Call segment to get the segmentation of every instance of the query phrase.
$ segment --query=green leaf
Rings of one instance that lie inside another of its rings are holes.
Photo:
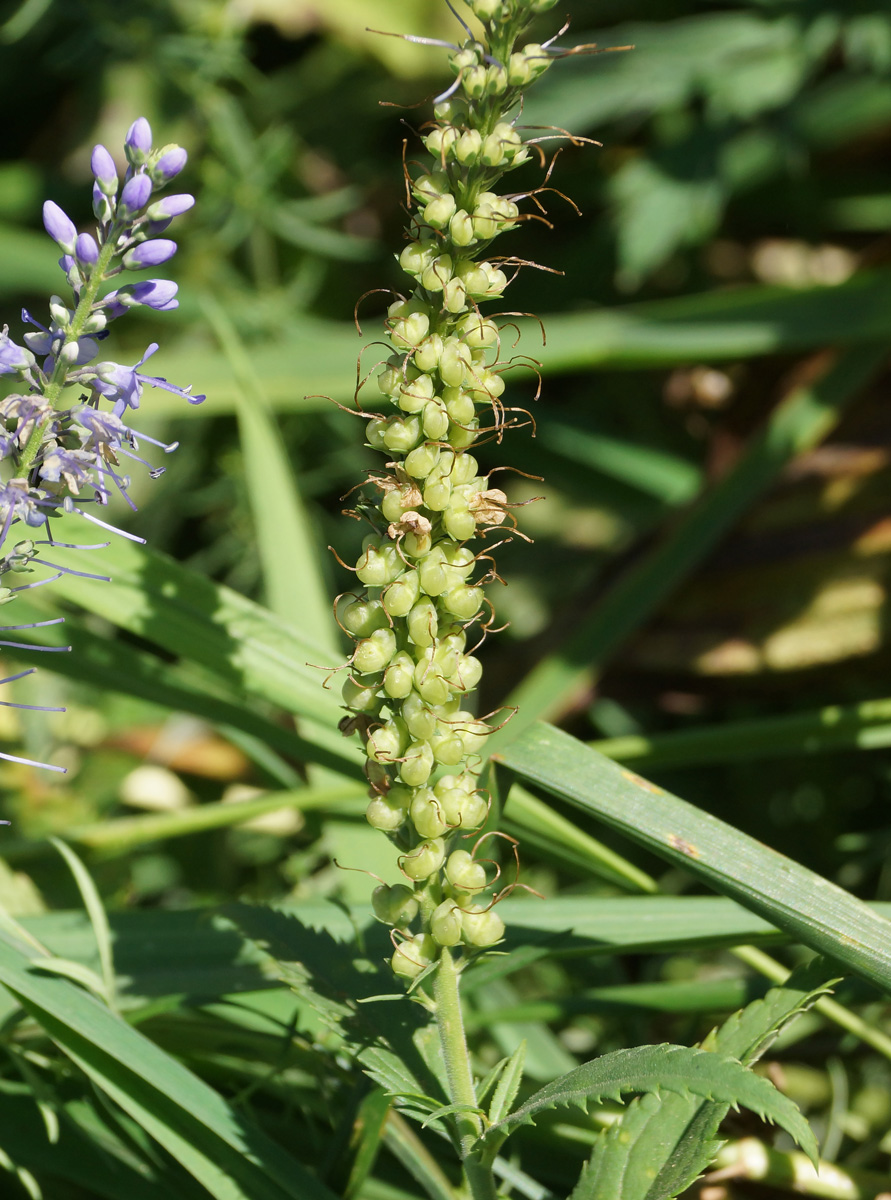
[[[489,1123],[493,1125],[507,1115],[521,1085],[526,1055],[526,1043],[522,1040],[509,1059],[505,1060],[488,1112]]]
[[[68,574],[54,583],[54,593],[206,669],[236,695],[256,695],[302,717],[327,735],[325,746],[356,769],[361,756],[358,746],[336,733],[335,727],[342,714],[338,690],[324,688],[326,660],[330,655],[303,637],[302,633],[257,604],[154,551],[122,539],[115,539],[106,550],[89,552],[53,547],[53,561],[75,570],[108,573],[113,581],[103,582]],[[80,518],[68,517],[65,528],[74,538],[90,536]]]
[[[665,1092],[659,1096],[635,1102],[639,1110],[624,1114],[618,1126],[601,1134],[579,1184],[580,1195],[610,1195],[619,1200],[670,1200],[688,1188],[709,1165],[720,1147],[717,1129],[729,1110],[729,1105]],[[761,1055],[782,1027],[824,995],[829,981],[825,966],[819,959],[792,974],[786,985],[774,989],[730,1017],[720,1029],[709,1035],[702,1047],[708,1051],[733,1057],[748,1067]]]
[[[616,761],[640,763],[647,767],[664,767],[716,762],[744,761],[793,755],[824,753],[845,749],[882,749],[891,745],[891,699],[884,698],[846,706],[829,706],[822,709],[792,714],[775,714],[766,718],[726,723],[718,727],[683,730],[646,737],[633,735],[600,740],[591,744],[599,752]]]
[[[585,1109],[589,1101],[616,1100],[629,1093],[672,1092],[684,1096],[696,1096],[723,1104],[745,1106],[764,1119],[776,1122],[792,1136],[814,1161],[817,1156],[817,1146],[813,1134],[797,1107],[765,1078],[754,1074],[735,1059],[694,1048],[664,1044],[616,1051],[605,1055],[570,1072],[542,1088],[506,1118],[489,1128],[482,1140],[492,1139],[499,1143],[519,1126],[534,1122],[534,1117],[553,1108],[576,1105]]]
[[[219,1200],[333,1200],[333,1196],[302,1166],[186,1068],[109,1011],[105,1006],[63,978],[35,974],[29,968],[29,957],[4,936],[0,938],[0,981],[67,1055],[108,1096],[148,1132]]]
[[[116,980],[110,931],[106,911],[93,879],[83,863],[73,851],[59,839],[51,838],[51,843],[65,860],[73,875],[85,906],[96,941],[102,973],[102,993],[108,1006],[113,1009],[117,1008],[116,989]]]
[[[347,1182],[344,1191],[344,1200],[349,1200],[360,1193],[374,1166],[383,1138],[392,1103],[381,1088],[373,1088],[362,1100],[355,1118],[350,1143],[352,1161]]]
[[[854,896],[745,834],[614,763],[562,731],[538,723],[497,757],[522,777],[535,782],[644,845],[664,859],[684,869],[719,892],[732,897],[801,942],[836,959],[885,990],[891,985],[891,924]]]
[[[270,411],[264,391],[257,382],[253,357],[248,354],[235,326],[224,310],[208,296],[202,304],[238,383],[237,411],[247,485],[269,609],[285,622],[299,611],[303,637],[335,658],[340,653],[328,586],[319,563],[318,543],[297,486],[281,434]]]

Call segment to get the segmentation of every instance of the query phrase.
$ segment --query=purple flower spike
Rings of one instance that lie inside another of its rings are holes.
[[[177,194],[162,198],[150,206],[146,215],[152,221],[160,221],[176,217],[187,211],[195,205],[195,198],[190,194]]]
[[[152,184],[150,177],[144,173],[134,175],[125,183],[121,193],[118,210],[119,215],[125,219],[134,216],[144,208],[151,196]]]
[[[103,145],[99,144],[94,147],[91,159],[91,170],[102,192],[106,195],[110,196],[116,193],[118,185],[118,177],[115,163],[109,151]]]
[[[177,145],[165,151],[151,170],[152,177],[158,186],[163,186],[181,172],[187,161],[188,156],[186,151]]]
[[[43,220],[45,229],[50,236],[67,254],[74,254],[77,237],[77,232],[73,223],[64,211],[52,201],[45,201],[43,208]]]
[[[99,253],[99,248],[94,238],[89,234],[82,234],[78,236],[76,243],[75,252],[77,262],[83,266],[92,266],[98,261]]]
[[[155,239],[140,244],[126,252],[122,260],[123,268],[130,270],[137,270],[160,265],[173,257],[177,249],[176,243],[168,239]]]
[[[131,125],[125,140],[125,150],[129,162],[135,166],[143,165],[147,159],[152,147],[152,134],[150,125],[144,117],[140,117]]]

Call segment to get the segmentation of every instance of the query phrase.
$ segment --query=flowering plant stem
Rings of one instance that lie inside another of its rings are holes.
[[[452,1104],[462,1106],[456,1117],[456,1122],[467,1189],[473,1200],[494,1200],[495,1190],[490,1164],[484,1162],[474,1148],[482,1131],[471,1063],[464,1028],[460,997],[460,974],[448,948],[444,947],[440,954],[434,982],[434,993],[436,1021],[448,1079]]]

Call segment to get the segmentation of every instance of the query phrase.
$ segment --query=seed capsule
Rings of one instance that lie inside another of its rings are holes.
[[[401,868],[408,877],[416,881],[422,880],[439,871],[445,858],[445,850],[443,840],[437,837],[425,841],[409,854],[403,856],[400,861]]]

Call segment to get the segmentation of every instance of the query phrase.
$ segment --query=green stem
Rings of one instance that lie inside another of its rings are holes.
[[[86,282],[70,325],[66,332],[63,347],[77,341],[82,334],[93,311],[93,306],[100,287],[103,283],[115,252],[119,229],[116,223],[109,231],[89,278]],[[42,445],[49,419],[33,429],[23,450],[17,469],[20,477],[26,478]],[[65,385],[70,364],[66,362],[61,352],[56,361],[53,373],[43,393],[46,400],[54,405]]]
[[[496,1188],[490,1164],[484,1162],[478,1148],[482,1127],[481,1117],[474,1111],[478,1107],[469,1053],[464,1030],[459,990],[459,974],[448,948],[443,948],[435,976],[434,993],[436,1004],[436,1018],[449,1086],[451,1102],[456,1105],[466,1105],[468,1110],[456,1113],[455,1118],[467,1191],[472,1200],[495,1200]]]

